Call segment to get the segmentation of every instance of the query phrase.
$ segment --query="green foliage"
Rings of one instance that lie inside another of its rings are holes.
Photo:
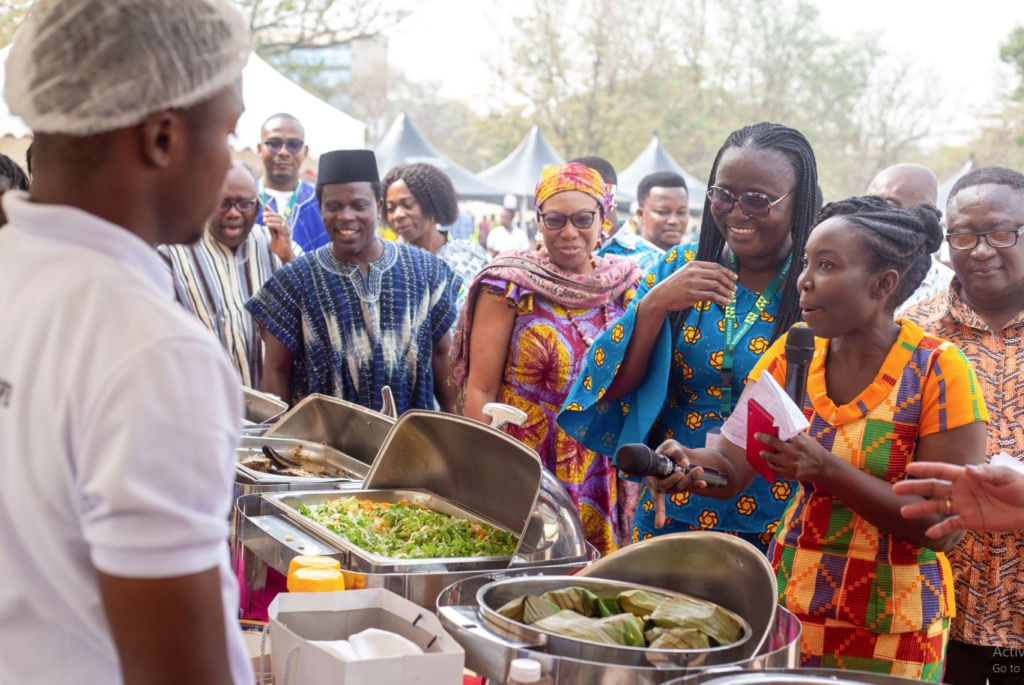
[[[1018,27],[1011,32],[1007,40],[1000,47],[999,55],[1001,60],[1014,67],[1020,82],[1017,87],[1016,94],[1018,98],[1024,98],[1024,27]]]

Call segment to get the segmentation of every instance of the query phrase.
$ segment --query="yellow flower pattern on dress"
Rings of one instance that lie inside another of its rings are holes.
[[[694,260],[696,253],[693,249],[688,249],[684,251],[684,259],[686,262],[690,262]]]
[[[721,371],[723,359],[723,351],[719,350],[714,352],[710,355],[709,362],[710,366],[719,371]]]
[[[703,424],[703,420],[700,414],[696,412],[690,412],[686,418],[686,423],[687,427],[691,430],[696,430],[700,428]]]
[[[573,402],[565,406],[565,410],[570,411],[578,412],[583,410],[585,408],[577,402]]]
[[[603,348],[600,347],[595,350],[594,356],[594,360],[597,366],[603,366],[606,358],[606,355]]]
[[[589,375],[587,375],[582,382],[583,387],[589,392],[592,388],[592,377]]]
[[[630,410],[630,404],[625,402],[620,403],[620,405],[623,416],[629,415],[628,414]]]
[[[763,545],[768,546],[777,533],[779,522],[780,521],[776,520],[768,523],[764,531],[758,535],[759,540]]]
[[[621,342],[624,336],[625,328],[620,324],[615,324],[612,329],[611,336],[612,341],[616,343]]]
[[[656,274],[652,272],[648,274],[645,278],[645,282],[648,288],[650,288],[654,286],[657,280]]]
[[[784,501],[789,499],[790,495],[792,494],[792,489],[790,484],[788,481],[778,480],[772,486],[771,491],[776,500]]]
[[[683,338],[686,343],[690,344],[694,344],[700,340],[702,336],[699,330],[694,326],[687,326],[683,332]]]
[[[712,397],[721,398],[722,394],[720,386],[709,386],[707,390],[708,394]]]
[[[748,349],[755,354],[760,355],[764,353],[769,348],[770,344],[769,340],[763,337],[757,337],[750,340],[748,344]]]
[[[689,503],[690,497],[690,492],[673,493],[670,498],[671,503],[676,506],[683,506]]]
[[[699,312],[705,312],[711,309],[712,304],[709,300],[705,300],[696,303],[693,308]]]
[[[674,430],[670,428],[665,431],[664,436],[664,440],[669,440],[674,439],[675,435]]]
[[[750,496],[742,496],[736,503],[737,512],[741,515],[746,516],[752,515],[757,508],[756,500]]]
[[[714,529],[718,525],[719,520],[717,512],[709,510],[704,510],[698,518],[701,529],[708,530]]]
[[[766,309],[761,312],[759,319],[763,322],[770,323],[774,323],[776,318]]]
[[[692,380],[694,376],[693,368],[684,362],[681,364],[682,370],[682,375],[684,380]]]
[[[665,256],[665,263],[672,263],[676,261],[678,257],[678,251],[676,248],[672,248]]]

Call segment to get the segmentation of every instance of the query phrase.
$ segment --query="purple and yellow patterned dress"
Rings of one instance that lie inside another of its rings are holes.
[[[869,671],[935,682],[941,681],[953,602],[951,569],[944,555],[907,542],[878,528],[815,483],[802,481],[789,503],[768,554],[777,574],[780,603],[799,617],[802,623],[801,666]],[[918,438],[988,420],[984,399],[969,361],[953,344],[924,333],[920,327],[904,319],[900,333],[872,384],[851,402],[837,407],[827,395],[825,369],[829,340],[818,338],[809,373],[803,412],[811,422],[809,434],[838,458],[883,481],[894,483],[907,477],[906,465],[914,460]],[[784,335],[768,350],[749,377],[754,382],[765,371],[785,383]]]
[[[523,426],[506,425],[504,430],[537,452],[545,468],[557,477],[577,505],[587,539],[604,555],[617,550],[619,540],[618,473],[608,457],[584,447],[557,426],[556,419],[574,382],[581,371],[589,346],[583,337],[594,339],[623,314],[634,293],[631,289],[605,307],[585,308],[565,307],[506,280],[484,275],[481,292],[506,302],[516,309],[516,317],[497,401],[521,409],[529,416]]]

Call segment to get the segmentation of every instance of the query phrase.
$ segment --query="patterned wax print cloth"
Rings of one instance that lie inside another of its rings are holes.
[[[515,318],[497,401],[522,409],[529,417],[521,427],[508,424],[502,429],[537,452],[545,468],[559,479],[577,506],[587,539],[605,555],[619,548],[618,473],[604,454],[585,448],[558,428],[555,419],[588,351],[584,336],[592,339],[619,318],[633,297],[641,273],[633,262],[615,257],[608,258],[592,276],[579,276],[560,271],[535,252],[502,255],[484,269],[471,288],[466,308],[461,316],[453,352],[453,376],[457,385],[464,388],[471,362],[468,355],[476,298],[481,295],[497,298],[515,310]]]
[[[382,240],[383,255],[371,265],[366,279],[356,265],[336,260],[329,245],[300,257],[275,274],[246,305],[252,315],[291,351],[295,359],[292,384],[293,402],[315,392],[330,395],[379,411],[382,406],[381,388],[390,385],[399,415],[410,409],[434,409],[433,350],[453,323],[458,279],[444,262],[426,251]]]
[[[962,300],[960,282],[955,279],[950,287],[908,310],[904,317],[919,324],[926,332],[950,341],[964,352],[974,369],[990,412],[986,458],[1004,452],[1024,462],[1024,426],[1020,419],[1024,412],[1024,348],[1021,343],[1024,336],[1024,312],[995,332]],[[1024,645],[1024,533],[968,531],[959,545],[948,554],[954,574],[957,612],[951,627],[951,639],[969,644],[1022,649]]]
[[[626,257],[636,262],[639,267],[645,274],[657,265],[665,252],[655,245],[635,233],[626,226],[621,226],[612,236],[603,235],[601,244],[595,252],[598,256],[615,255]]]
[[[270,248],[271,234],[265,226],[255,225],[244,243],[234,250],[217,242],[208,230],[198,242],[188,245],[161,245],[156,248],[170,268],[178,301],[197,317],[202,324],[217,336],[237,371],[242,385],[256,389],[260,387],[263,357],[263,346],[259,332],[244,305],[283,264]],[[292,248],[296,255],[302,255],[302,248],[293,242]]]
[[[588,355],[583,372],[572,389],[557,422],[568,434],[589,448],[613,455],[622,444],[644,442],[653,448],[672,438],[686,447],[704,448],[709,431],[723,424],[721,400],[722,368],[726,308],[711,302],[698,303],[690,311],[673,348],[668,321],[664,322],[649,363],[647,376],[635,392],[619,400],[602,401],[604,390],[611,385],[635,329],[636,309],[645,294],[695,258],[696,244],[672,248],[643,281],[633,304],[615,326],[596,340]],[[654,528],[654,504],[647,486],[643,484],[630,536],[632,543],[658,535],[701,529],[733,533],[766,551],[794,486],[784,479],[769,483],[759,476],[744,493],[730,500],[719,500],[688,493],[674,495],[666,500],[666,525],[659,530]],[[769,345],[782,297],[778,291],[769,302],[760,317],[735,348],[732,387],[733,408],[741,393],[747,376]],[[736,317],[740,323],[754,306],[759,295],[738,283]]]
[[[266,205],[275,212],[286,216],[288,223],[292,230],[292,239],[305,251],[312,251],[329,243],[330,239],[324,227],[319,204],[316,198],[315,187],[310,183],[300,180],[296,188],[293,206],[279,206],[277,199],[267,193],[265,185],[262,178],[257,189]],[[256,222],[262,225],[262,205],[257,216]]]
[[[943,670],[948,621],[953,612],[952,575],[946,556],[887,534],[812,482],[800,482],[768,552],[777,574],[780,604],[815,628],[806,631],[802,641],[802,665],[809,667],[838,667],[879,672],[938,682]],[[836,457],[877,478],[892,484],[907,477],[906,465],[914,460],[918,438],[989,419],[979,384],[965,356],[953,344],[925,333],[916,325],[904,319],[899,335],[873,382],[849,403],[837,407],[827,396],[825,369],[829,340],[816,338],[803,409],[810,422],[809,434]],[[749,377],[755,381],[765,371],[784,384],[786,369],[783,335],[763,357]],[[901,637],[885,643],[866,636],[865,632]]]
[[[449,239],[441,249],[435,254],[447,264],[459,279],[456,301],[456,315],[461,311],[465,303],[469,288],[479,272],[489,261],[489,257],[485,249],[477,243],[464,240]],[[400,238],[399,243],[405,243]]]

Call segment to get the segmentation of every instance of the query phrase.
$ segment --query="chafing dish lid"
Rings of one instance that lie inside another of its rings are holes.
[[[290,410],[266,433],[266,437],[286,438],[323,443],[368,465],[372,464],[382,445],[395,423],[394,419],[362,406],[321,394],[311,394],[299,402]]]
[[[422,488],[517,533],[521,545],[536,504],[543,468],[538,455],[520,442],[500,431],[473,420],[437,412],[410,410],[398,419],[383,445],[365,481],[364,489]]]

